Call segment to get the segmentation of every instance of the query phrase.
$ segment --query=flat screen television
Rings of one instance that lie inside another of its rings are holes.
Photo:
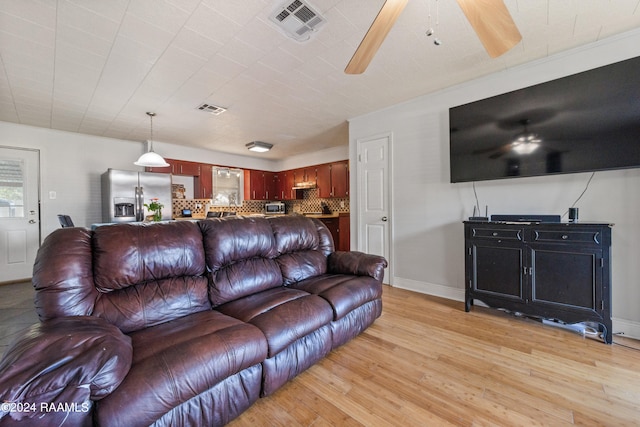
[[[638,57],[544,83],[459,106],[449,108],[450,140],[450,162],[451,182],[463,182],[640,167],[640,57]]]

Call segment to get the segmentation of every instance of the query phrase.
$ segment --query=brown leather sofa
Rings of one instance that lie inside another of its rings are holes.
[[[198,426],[227,424],[262,396],[267,396],[336,348],[354,338],[380,316],[384,258],[357,252],[335,252],[331,234],[320,221],[300,216],[209,219],[198,222],[175,222],[146,225],[123,224],[100,227],[93,231],[81,228],[62,228],[48,236],[39,251],[34,268],[35,304],[41,322],[22,334],[10,347],[0,364],[0,425]]]

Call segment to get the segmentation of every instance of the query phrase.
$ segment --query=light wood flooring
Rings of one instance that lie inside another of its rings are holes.
[[[475,306],[470,313],[465,313],[461,303],[384,286],[383,314],[369,329],[291,381],[273,395],[262,399],[231,423],[230,427],[257,426],[487,426],[560,426],[571,425],[594,426],[640,426],[640,342],[616,336],[612,345],[522,318],[516,318],[498,311]],[[0,286],[0,353],[17,332],[37,320],[33,306],[33,290],[30,283]]]
[[[231,427],[254,426],[444,426],[640,426],[640,347],[637,341],[615,337],[613,346],[600,341],[486,308],[474,307],[470,313],[464,313],[463,303],[427,296],[395,288],[384,287],[383,314],[369,329],[291,381],[273,395],[262,399],[231,423]]]

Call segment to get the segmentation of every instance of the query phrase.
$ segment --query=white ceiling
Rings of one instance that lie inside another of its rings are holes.
[[[640,27],[640,0],[505,0],[524,40],[501,58],[490,59],[454,0],[411,0],[368,69],[363,75],[345,75],[343,70],[385,0],[308,0],[328,21],[308,42],[297,42],[284,35],[268,18],[281,0],[0,0],[0,120],[93,135],[140,141],[149,140],[149,121],[145,111],[156,112],[153,140],[246,155],[245,144],[256,139],[276,144],[273,150],[261,157],[279,159],[349,143],[346,120],[458,83]],[[229,108],[217,117],[195,109],[204,102]],[[437,47],[426,33],[430,9],[432,24],[443,44]]]

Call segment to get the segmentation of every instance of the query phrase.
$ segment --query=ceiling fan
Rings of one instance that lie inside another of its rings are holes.
[[[522,37],[511,16],[503,0],[456,0],[488,53],[493,58],[498,57],[508,51],[520,41]],[[362,41],[345,69],[346,74],[360,74],[364,72],[384,40],[408,2],[408,0],[386,0]]]

